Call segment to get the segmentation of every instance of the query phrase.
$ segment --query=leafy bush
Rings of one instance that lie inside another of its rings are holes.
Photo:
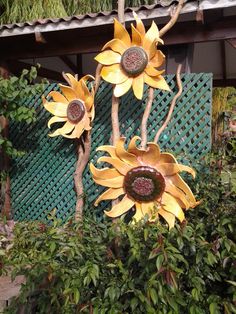
[[[5,268],[11,267],[13,277],[20,274],[26,276],[26,283],[22,288],[20,296],[12,302],[6,313],[17,313],[20,308],[22,313],[55,313],[59,314],[82,313],[116,314],[125,313],[175,314],[180,313],[201,314],[236,313],[235,264],[236,250],[234,229],[235,225],[235,194],[227,190],[220,182],[220,176],[203,166],[199,172],[198,180],[193,186],[198,199],[202,199],[202,204],[187,213],[187,221],[170,230],[163,224],[159,223],[152,224],[144,221],[138,224],[129,225],[121,221],[115,224],[108,222],[97,222],[87,217],[79,224],[70,221],[64,225],[54,219],[48,224],[41,222],[16,223],[14,245],[5,259]]]
[[[28,99],[30,99],[44,90],[46,81],[42,81],[42,83],[33,84],[37,76],[37,68],[32,66],[30,70],[24,69],[19,77],[13,76],[7,79],[0,76],[0,115],[6,118],[12,122],[24,122],[29,124],[35,121],[35,110],[22,104]],[[11,141],[5,137],[1,133],[1,125],[0,127],[0,149],[4,151],[8,155],[13,157],[17,156],[21,153],[14,148]]]

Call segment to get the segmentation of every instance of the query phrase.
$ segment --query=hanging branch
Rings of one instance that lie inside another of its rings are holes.
[[[148,97],[146,107],[144,111],[144,112],[141,124],[141,143],[140,147],[143,149],[147,148],[146,147],[147,141],[147,123],[151,110],[154,97],[154,89],[151,87],[150,86],[148,93]]]
[[[100,84],[101,79],[101,75],[100,75],[102,67],[102,64],[99,63],[97,66],[95,74],[95,81],[94,90],[94,94],[96,94]]]
[[[125,6],[125,0],[118,0],[118,19],[120,23],[124,25],[125,23],[125,18],[124,14]]]
[[[84,141],[80,140],[78,141],[77,146],[77,151],[78,157],[76,165],[76,169],[74,175],[74,180],[75,188],[77,196],[76,206],[75,213],[75,220],[78,221],[82,220],[83,215],[84,197],[83,180],[82,182],[83,174],[84,170],[89,160],[90,153],[91,149],[91,133],[90,131],[85,134],[85,138]]]
[[[141,148],[145,149],[146,148],[147,138],[147,122],[150,115],[152,103],[153,101],[153,92],[152,88],[150,88],[146,107],[144,113],[142,120],[141,127]],[[184,0],[179,0],[179,2],[176,8],[175,12],[168,23],[159,31],[159,36],[161,37],[169,30],[173,27],[177,20],[181,10],[184,4]],[[155,139],[157,143],[158,138],[160,137],[156,135]]]
[[[179,0],[179,2],[177,6],[173,15],[170,20],[159,32],[160,37],[161,37],[168,31],[173,27],[177,20],[179,16],[181,10],[184,4],[184,1],[186,0]]]
[[[178,88],[178,92],[177,93],[172,100],[168,114],[165,121],[160,129],[158,130],[154,139],[154,142],[157,143],[162,132],[164,131],[168,124],[171,118],[175,105],[177,100],[180,96],[182,93],[182,84],[180,76],[181,68],[182,68],[182,64],[179,64],[177,69],[176,76],[177,84]]]

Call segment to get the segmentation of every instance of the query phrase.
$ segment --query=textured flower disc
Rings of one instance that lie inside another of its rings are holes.
[[[143,72],[146,67],[148,63],[148,58],[146,53],[144,49],[140,47],[129,47],[123,54],[121,60],[121,64],[122,68],[128,75],[133,76],[139,75],[139,74]]]
[[[162,195],[165,189],[165,180],[161,173],[154,168],[147,166],[141,166],[132,169],[127,173],[124,179],[124,188],[128,196],[136,201],[143,202],[148,202],[156,200]]]
[[[67,109],[67,114],[68,120],[72,123],[76,124],[82,120],[85,114],[85,107],[82,101],[78,100],[74,100],[70,102]]]

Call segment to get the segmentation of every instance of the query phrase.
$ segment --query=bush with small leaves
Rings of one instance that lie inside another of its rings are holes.
[[[86,217],[81,223],[69,222],[65,225],[54,219],[50,224],[39,222],[17,223],[15,230],[15,238],[13,247],[7,254],[5,264],[12,269],[12,276],[25,275],[26,283],[22,287],[20,296],[11,303],[5,313],[35,313],[68,314],[78,313],[111,314],[147,313],[154,314],[224,314],[236,313],[236,299],[235,264],[236,256],[235,233],[235,194],[226,190],[215,173],[203,166],[193,187],[198,198],[203,200],[200,205],[186,214],[187,221],[177,225],[169,231],[163,222],[151,223],[144,220],[137,224],[126,224],[123,220],[115,224],[105,221],[100,223]]]

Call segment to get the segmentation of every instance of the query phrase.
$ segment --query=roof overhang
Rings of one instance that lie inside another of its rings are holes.
[[[69,30],[96,27],[113,24],[114,17],[118,16],[116,10],[109,12],[103,12],[65,18],[53,19],[47,19],[30,22],[2,25],[0,28],[0,37],[20,36],[21,35],[34,34],[39,32],[44,33]],[[138,12],[139,17],[144,21],[152,19],[156,20],[157,24],[163,24],[170,16],[173,9],[173,5],[166,7],[161,7],[155,4],[153,5],[142,6],[138,8],[127,8],[125,11],[125,19],[128,23],[134,20],[132,12],[133,10]],[[203,10],[224,9],[228,7],[236,6],[236,0],[202,0],[200,1],[194,1],[185,3],[180,15],[179,20],[180,21],[184,19],[186,15],[190,15],[199,10]]]

